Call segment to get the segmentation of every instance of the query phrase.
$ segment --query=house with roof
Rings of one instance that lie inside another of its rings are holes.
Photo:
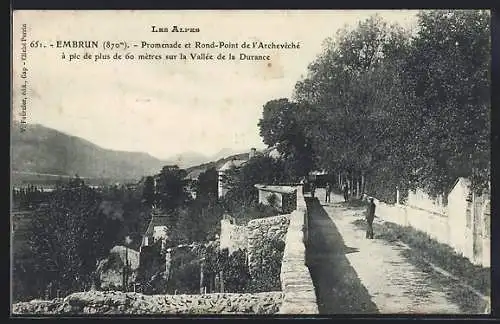
[[[218,197],[221,198],[225,196],[229,189],[225,186],[224,181],[224,176],[228,170],[241,167],[250,160],[255,157],[265,155],[276,159],[280,156],[275,145],[259,152],[256,148],[251,148],[247,158],[243,157],[236,157],[232,159],[227,161],[221,166],[217,169],[218,175]]]
[[[151,219],[149,223],[148,227],[143,237],[142,242],[140,248],[140,252],[145,248],[153,245],[156,243],[161,242],[163,249],[168,239],[168,218],[167,214],[162,212],[159,208],[153,208],[151,212]]]

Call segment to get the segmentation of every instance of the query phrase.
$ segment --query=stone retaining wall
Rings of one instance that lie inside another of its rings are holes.
[[[247,226],[248,234],[248,267],[250,276],[254,286],[260,291],[270,291],[279,290],[280,286],[280,273],[281,263],[285,246],[285,239],[290,220],[289,219],[290,215],[280,215],[278,216],[255,219],[249,222]]]
[[[312,280],[309,270],[306,264],[306,248],[308,237],[307,209],[301,187],[297,187],[297,209],[291,215],[285,242],[285,249],[282,262],[280,275],[282,291],[284,294],[284,299],[279,311],[280,314],[319,314],[314,286]]]
[[[280,291],[269,291],[251,294],[224,293],[197,295],[144,295],[136,293],[108,292],[95,291],[75,293],[66,297],[47,301],[38,300],[14,304],[11,311],[15,314],[163,314],[313,314],[319,314],[314,287],[306,262],[306,248],[308,240],[308,218],[307,209],[301,186],[297,186],[297,208],[289,215],[283,215],[252,220],[246,227],[248,233],[247,242],[249,270],[253,280],[262,281],[262,289],[276,286]]]
[[[228,293],[197,295],[145,295],[134,293],[92,291],[71,294],[67,297],[44,301],[40,300],[19,303],[12,305],[12,314],[30,315],[41,314],[48,315],[52,314],[63,315],[94,314],[118,314],[122,315],[139,314],[273,314],[277,313],[282,302],[283,296],[282,292],[270,292],[251,294],[244,294]]]

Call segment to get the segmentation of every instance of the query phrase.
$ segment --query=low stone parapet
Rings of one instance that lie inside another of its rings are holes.
[[[122,315],[139,314],[259,314],[265,314],[269,315],[277,313],[285,295],[281,292],[269,292],[250,294],[226,293],[195,295],[145,295],[137,293],[127,293],[112,291],[105,292],[99,291],[91,291],[72,294],[66,297],[50,300],[36,300],[12,304],[12,314],[32,315],[49,314],[66,315],[93,314],[97,315],[106,314],[118,314]]]

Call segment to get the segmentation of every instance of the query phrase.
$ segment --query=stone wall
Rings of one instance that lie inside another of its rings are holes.
[[[435,202],[419,190],[409,194],[411,198],[406,205],[384,203],[374,198],[376,206],[376,216],[386,221],[403,226],[409,226],[426,233],[432,238],[439,242],[453,247],[457,253],[462,255],[474,263],[486,267],[490,267],[490,236],[488,231],[490,215],[489,210],[489,197],[476,197],[470,192],[470,183],[467,179],[459,178],[447,197],[448,204],[445,209],[440,201]],[[474,202],[468,201],[472,195]],[[365,200],[370,196],[365,195]]]
[[[91,291],[71,294],[67,297],[44,301],[38,300],[13,304],[12,309],[13,314],[29,315],[42,314],[72,315],[85,314],[118,314],[122,315],[139,314],[267,314],[277,314],[284,295],[280,292],[269,292],[253,294],[241,294],[231,293],[196,295],[145,295],[133,293]]]
[[[271,291],[280,289],[280,273],[281,263],[285,246],[285,239],[290,220],[289,219],[290,215],[281,215],[277,216],[251,220],[247,225],[248,235],[248,244],[247,248],[248,254],[248,267],[252,282],[258,291]]]
[[[427,233],[430,237],[443,244],[449,244],[449,236],[448,219],[447,215],[435,212],[435,210],[429,210],[413,206],[394,204],[388,204],[379,200],[374,198],[374,200],[376,207],[375,215],[385,221],[394,223],[403,226],[410,226],[420,231]],[[365,200],[369,198],[369,196],[365,196]]]
[[[297,187],[297,209],[290,216],[290,222],[285,241],[285,248],[283,256],[280,275],[282,291],[284,295],[284,299],[279,312],[281,314],[319,314],[314,286],[312,280],[309,270],[306,264],[306,249],[308,238],[308,220],[307,210],[301,187]]]

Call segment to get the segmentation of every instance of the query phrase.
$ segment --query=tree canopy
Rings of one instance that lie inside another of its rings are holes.
[[[283,155],[304,162],[308,156],[308,166],[340,172],[356,179],[366,175],[367,190],[381,198],[393,199],[396,185],[402,188],[422,187],[434,195],[447,192],[458,176],[471,177],[477,189],[485,188],[489,180],[490,92],[490,20],[488,10],[421,10],[417,16],[417,30],[413,35],[397,25],[390,25],[377,15],[363,21],[353,28],[340,30],[335,37],[325,40],[323,52],[309,65],[307,76],[296,83],[293,99],[273,99],[264,105],[263,116],[259,123],[260,133],[267,145],[278,144]]]

